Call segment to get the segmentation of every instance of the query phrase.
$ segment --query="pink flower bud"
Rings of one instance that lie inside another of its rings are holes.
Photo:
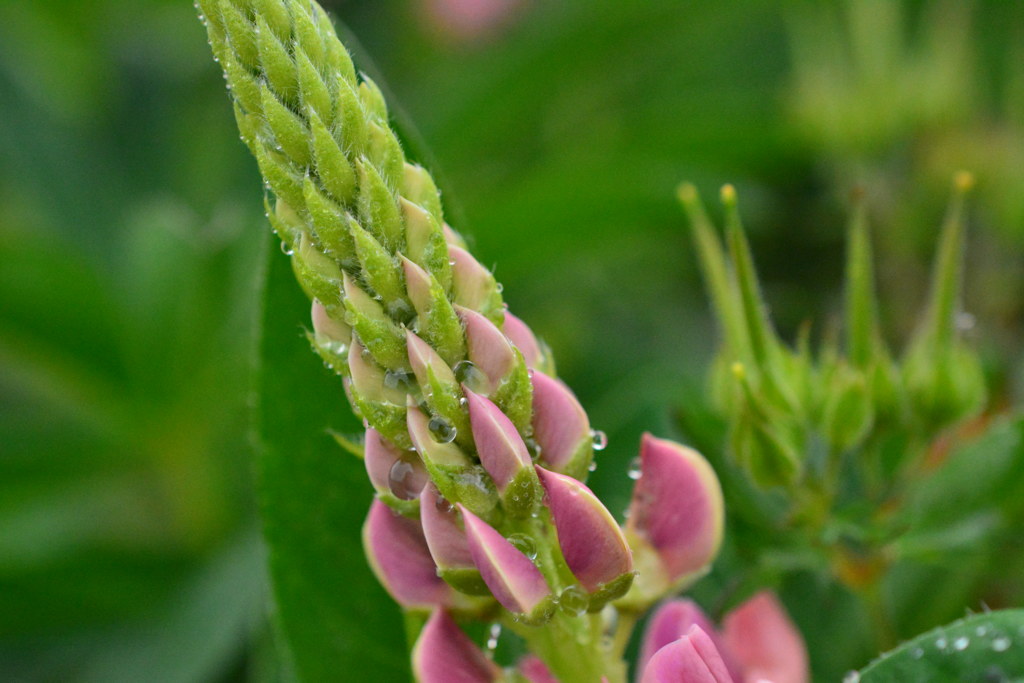
[[[497,285],[493,275],[484,267],[467,251],[451,239],[450,228],[446,228],[446,237],[449,243],[449,256],[453,262],[452,273],[453,298],[456,304],[475,311],[485,310],[491,305],[491,301],[496,293]]]
[[[729,649],[744,671],[743,682],[750,683],[766,680],[775,683],[806,683],[809,679],[809,667],[807,651],[801,635],[789,618],[784,608],[772,593],[765,591],[756,595],[725,616],[723,625],[724,641]]]
[[[519,661],[517,668],[520,675],[530,683],[559,683],[542,660],[533,655],[528,655]]]
[[[435,466],[457,468],[468,467],[471,463],[467,456],[458,446],[451,442],[441,442],[436,440],[430,429],[430,419],[416,405],[413,399],[409,395],[407,405],[406,418],[410,437],[414,447],[429,468]]]
[[[524,615],[530,620],[540,621],[548,616],[552,607],[551,592],[543,576],[530,559],[492,527],[460,504],[456,506],[462,514],[470,550],[474,563],[479,570],[484,581],[497,601],[509,611]]]
[[[488,595],[489,591],[483,582],[473,560],[465,531],[460,524],[457,512],[452,504],[441,496],[433,482],[428,482],[423,489],[420,500],[420,516],[423,532],[432,557],[438,568],[438,574],[447,582],[460,592],[476,595]]]
[[[501,679],[501,672],[457,625],[445,611],[439,609],[433,613],[420,634],[412,653],[412,664],[416,680],[420,683],[490,683]]]
[[[535,368],[542,360],[542,354],[540,346],[531,329],[520,319],[506,310],[502,329],[505,335],[520,352],[529,368]]]
[[[381,501],[374,500],[363,528],[363,543],[371,566],[381,583],[395,601],[408,609],[428,609],[434,606],[447,606],[453,603],[454,593],[451,587],[438,577],[418,520],[411,519],[397,514]]]
[[[731,676],[735,679],[740,680],[740,672],[733,663],[730,656],[714,626],[695,602],[686,599],[668,601],[658,608],[649,620],[643,637],[637,671],[643,672],[647,663],[657,651],[682,637],[694,626],[699,627],[712,641],[724,661]]]
[[[389,403],[400,406],[406,402],[406,393],[397,387],[389,387],[385,381],[385,370],[379,366],[359,340],[353,339],[348,357],[348,362],[352,386],[361,398],[365,400]]]
[[[370,481],[379,492],[388,493],[401,500],[411,500],[417,497],[429,478],[422,463],[415,453],[404,451],[382,437],[376,430],[371,428],[366,431],[364,450],[364,461]]]
[[[534,431],[533,436],[540,448],[540,461],[547,469],[581,478],[585,476],[592,454],[592,436],[588,417],[579,402],[565,384],[534,369],[531,373],[531,381],[533,389],[533,410],[532,423]]]
[[[569,569],[588,593],[606,592],[614,588],[615,595],[602,595],[603,601],[622,595],[632,582],[633,570],[632,554],[616,521],[596,496],[578,480],[537,467],[537,472],[547,495],[562,554]]]
[[[428,272],[414,262],[403,256],[401,260],[405,277],[407,290],[413,306],[419,315],[425,315],[430,306],[431,300],[430,290],[431,286],[431,277]]]
[[[641,679],[641,683],[733,683],[733,679],[729,673],[721,656],[711,639],[698,625],[692,625],[685,635],[658,650],[648,662]]]
[[[463,387],[463,391],[467,399],[470,422],[475,443],[482,465],[494,481],[499,493],[503,496],[513,480],[525,470],[532,470],[532,462],[526,446],[511,420],[490,400]]]
[[[326,309],[318,299],[314,299],[311,308],[311,318],[314,331],[314,339],[318,345],[346,345],[351,342],[352,330],[345,322],[331,318]]]
[[[425,391],[429,391],[430,385],[428,373],[428,368],[433,372],[436,378],[445,384],[457,385],[458,383],[453,372],[432,347],[411,331],[406,330],[406,339],[410,365],[421,388]]]
[[[485,393],[493,393],[504,379],[512,372],[518,360],[514,347],[496,326],[482,314],[470,309],[458,307],[456,309],[465,326],[467,348],[469,360],[487,376],[488,387]]]
[[[693,579],[704,571],[717,554],[723,535],[723,501],[720,485],[709,463],[695,450],[644,433],[641,445],[641,476],[635,486],[629,512],[627,534],[635,552],[640,552],[637,545],[648,544],[656,554],[668,585]]]

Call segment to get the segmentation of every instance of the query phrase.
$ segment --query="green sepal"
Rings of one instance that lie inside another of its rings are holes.
[[[301,2],[297,0],[290,0],[289,5],[295,44],[295,51],[297,55],[301,53],[305,54],[313,65],[320,71],[326,71],[326,52],[323,39],[319,30],[309,12],[312,8],[310,2]]]
[[[473,448],[472,432],[467,410],[461,402],[463,397],[461,389],[456,382],[449,382],[439,377],[433,366],[428,365],[426,370],[427,374],[427,386],[422,388],[424,399],[433,413],[443,418],[456,429],[455,441],[463,448],[468,450]]]
[[[282,241],[287,249],[294,250],[298,245],[300,236],[304,229],[302,221],[286,202],[279,198],[273,201],[275,206],[271,206],[271,201],[269,197],[264,197],[264,205],[267,217],[275,233]]]
[[[263,120],[260,113],[247,113],[237,100],[233,102],[233,110],[240,135],[240,137],[254,155],[256,154],[257,148],[262,146],[261,138],[263,127]]]
[[[481,466],[474,464],[463,454],[462,461],[452,457],[437,457],[439,453],[447,455],[458,448],[449,444],[438,444],[451,448],[429,453],[421,453],[427,470],[438,489],[444,497],[453,503],[460,503],[494,527],[500,518],[500,510],[498,506],[498,495],[491,478]]]
[[[344,268],[353,269],[357,266],[355,245],[348,227],[348,216],[342,209],[323,193],[312,178],[308,176],[304,179],[303,189],[306,207],[309,212],[317,238],[325,251],[339,262]]]
[[[344,304],[348,312],[346,322],[354,328],[364,346],[369,350],[377,362],[386,369],[395,370],[408,368],[408,360],[404,332],[383,310],[380,304],[357,286],[345,287],[346,294]]]
[[[279,153],[256,141],[251,147],[258,164],[261,173],[273,192],[288,203],[292,208],[301,213],[305,211],[305,204],[303,192],[303,179],[295,173],[290,163]]]
[[[388,125],[371,121],[368,126],[368,139],[365,154],[379,171],[385,182],[391,187],[397,187],[402,178],[405,159],[400,143]]]
[[[363,158],[356,161],[356,166],[359,182],[358,213],[361,224],[368,230],[392,253],[405,250],[404,237],[404,227],[397,200],[376,169],[367,159]]]
[[[408,500],[399,498],[390,492],[377,490],[377,498],[387,505],[390,508],[402,516],[413,519],[419,519],[420,515],[419,499],[414,499]]]
[[[435,217],[423,207],[401,197],[400,203],[406,228],[407,251],[405,255],[435,277],[445,292],[450,291],[452,279],[450,256],[443,232]]]
[[[626,595],[632,586],[637,572],[628,572],[610,581],[599,586],[595,592],[591,593],[589,597],[588,612],[598,612],[608,603],[618,599]]]
[[[313,332],[307,332],[306,335],[313,349],[321,358],[327,368],[344,377],[348,375],[347,363],[348,345],[346,344],[339,348],[334,345],[318,343]]]
[[[456,590],[464,594],[476,596],[490,596],[491,592],[484,582],[479,571],[475,568],[438,568],[437,575]]]
[[[229,85],[236,102],[240,104],[247,113],[258,115],[262,113],[262,100],[261,87],[259,81],[251,75],[250,71],[235,59],[225,59],[222,63],[227,75]]]
[[[256,18],[257,24],[256,43],[259,55],[260,65],[270,86],[278,96],[289,104],[296,104],[298,92],[298,77],[296,67],[287,49],[268,26],[266,16],[260,13]]]
[[[388,401],[375,401],[364,398],[352,387],[351,395],[362,417],[376,430],[384,437],[402,449],[412,449],[412,443],[408,433],[406,421],[406,406],[396,405]]]
[[[277,143],[299,168],[308,167],[312,160],[309,142],[310,135],[303,120],[278,100],[274,93],[265,84],[261,89],[261,102],[264,117]]]
[[[532,412],[532,387],[529,376],[529,372],[521,353],[513,347],[517,360],[513,368],[500,382],[497,388],[489,397],[515,425],[521,434],[528,434],[531,428]]]
[[[209,31],[212,43],[221,43],[225,38],[225,30],[219,0],[196,0],[196,5],[201,15],[201,19]],[[213,47],[219,53],[220,45],[215,44]]]
[[[574,453],[566,465],[558,471],[581,481],[585,481],[589,473],[589,469],[594,457],[593,442],[592,438],[589,437],[582,440]]]
[[[353,156],[362,155],[366,147],[367,125],[365,116],[357,94],[351,83],[345,80],[337,80],[336,85],[336,102],[335,125],[340,128],[336,139],[343,145],[346,152]]]
[[[859,445],[868,434],[874,422],[874,409],[866,380],[863,374],[841,364],[828,380],[824,406],[822,413],[822,430],[833,454],[841,454]]]
[[[233,4],[226,2],[220,2],[222,24],[224,28],[228,43],[237,59],[249,69],[258,69],[260,64],[260,57],[256,42],[256,36],[254,28],[248,20]]]
[[[330,92],[319,71],[309,56],[297,47],[295,52],[300,100],[302,107],[315,112],[326,125],[330,126],[333,120],[333,102]]]
[[[319,5],[314,5],[315,17],[320,32],[325,38],[326,59],[329,67],[327,73],[336,72],[341,78],[350,83],[354,83],[356,79],[356,72],[350,56],[343,44],[337,39],[335,29],[330,19]]]
[[[443,211],[439,192],[429,172],[421,166],[407,162],[403,166],[402,180],[400,186],[401,194],[413,203],[422,207],[431,214],[438,224],[443,223]]]
[[[531,613],[527,614],[514,614],[513,619],[518,622],[528,626],[539,627],[551,620],[557,608],[557,603],[553,595],[548,595],[537,605]]]
[[[298,244],[292,256],[294,272],[300,284],[310,297],[319,299],[329,311],[341,304],[342,273],[337,263],[317,250],[305,232],[300,233]]]
[[[249,0],[252,6],[255,15],[264,19],[276,37],[283,43],[288,43],[291,38],[291,21],[287,7],[282,0]]]
[[[766,423],[749,415],[740,420],[734,427],[731,443],[735,458],[759,487],[766,488],[781,486],[786,487],[792,484],[799,476],[801,465],[799,452],[790,441],[779,433],[780,424]]]
[[[502,496],[503,508],[510,519],[527,519],[533,514],[542,500],[544,493],[535,469],[531,466],[521,468],[507,486]]]
[[[411,317],[412,307],[406,295],[403,276],[395,258],[368,232],[361,227],[355,220],[347,216],[348,228],[353,239],[357,256],[362,269],[362,275],[366,282],[381,299],[381,303],[390,317],[405,322]]]
[[[412,301],[418,314],[414,331],[427,342],[450,367],[454,367],[458,362],[466,357],[466,348],[463,328],[461,322],[444,290],[435,278],[430,275],[430,284],[425,301],[418,301],[414,295]]]
[[[371,116],[376,116],[385,126],[388,120],[387,106],[382,93],[374,81],[367,76],[363,75],[362,81],[359,85],[358,94],[364,110]]]
[[[339,202],[344,205],[351,205],[355,199],[356,181],[355,171],[335,139],[316,113],[311,111],[308,116],[312,135],[312,147],[317,173],[326,190]]]

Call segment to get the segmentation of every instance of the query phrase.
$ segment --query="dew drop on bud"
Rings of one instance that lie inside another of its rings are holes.
[[[436,441],[440,443],[450,443],[456,438],[457,432],[455,427],[444,419],[435,415],[430,420],[428,424],[428,428]]]
[[[435,507],[440,513],[447,514],[452,512],[455,510],[454,506],[449,500],[438,494],[435,498]]]
[[[291,256],[294,252],[292,248],[288,246],[287,242],[282,241],[280,244],[280,248],[282,252],[286,255]]]
[[[589,599],[587,594],[579,585],[571,585],[564,589],[560,594],[558,600],[558,605],[560,610],[572,616],[580,616],[585,612],[589,604]]]
[[[640,457],[635,457],[630,463],[627,472],[629,478],[635,481],[641,478],[642,474],[642,466]]]
[[[1003,652],[1009,649],[1011,643],[1010,638],[1003,636],[995,638],[992,642],[992,650],[996,652]]]
[[[591,435],[594,451],[603,451],[607,446],[608,440],[606,435],[603,431],[597,430],[592,430]]]
[[[384,384],[386,388],[393,389],[402,388],[408,390],[410,386],[410,377],[409,373],[403,370],[389,370],[384,373]]]
[[[850,671],[842,678],[842,683],[859,683],[860,679],[860,674],[856,671]]]
[[[395,461],[389,471],[388,480],[389,487],[393,494],[400,499],[405,500],[411,500],[417,497],[419,491],[415,489],[416,479],[413,466],[409,463],[400,459]]]
[[[596,471],[597,467],[597,462],[592,460],[588,466],[588,472],[592,472]]]
[[[487,376],[474,363],[468,360],[462,360],[455,364],[453,371],[458,382],[465,385],[471,390],[478,393],[487,393]]]
[[[537,553],[536,545],[533,539],[526,535],[521,533],[513,533],[506,539],[521,552],[532,560],[536,559]]]

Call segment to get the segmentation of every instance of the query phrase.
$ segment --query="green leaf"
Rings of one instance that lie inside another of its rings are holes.
[[[970,683],[974,682],[999,681],[1008,683],[1024,681],[1024,610],[1017,609],[975,615],[925,633],[882,656],[863,670],[857,680],[861,683],[880,683],[917,681]]]
[[[337,680],[345,672],[371,672],[374,681],[399,681],[408,679],[408,659],[399,611],[377,583],[367,565],[360,541],[360,530],[372,496],[362,464],[341,449],[330,434],[360,432],[360,424],[348,410],[340,380],[311,351],[303,333],[309,305],[294,280],[287,261],[270,248],[262,321],[263,331],[256,368],[259,495],[278,622],[301,681]]]

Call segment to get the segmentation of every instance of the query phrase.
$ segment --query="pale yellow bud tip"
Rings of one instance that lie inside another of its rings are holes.
[[[731,184],[726,184],[721,187],[720,195],[722,203],[730,206],[735,204],[737,200],[737,193],[735,187]]]
[[[676,191],[679,201],[684,204],[692,203],[697,200],[698,196],[696,187],[691,182],[683,182],[678,186]]]
[[[962,170],[955,174],[954,179],[954,186],[956,190],[961,193],[969,192],[975,186],[975,177],[970,171]]]
[[[732,364],[730,369],[732,373],[736,379],[741,381],[745,379],[746,372],[745,367],[742,362],[737,361]]]

